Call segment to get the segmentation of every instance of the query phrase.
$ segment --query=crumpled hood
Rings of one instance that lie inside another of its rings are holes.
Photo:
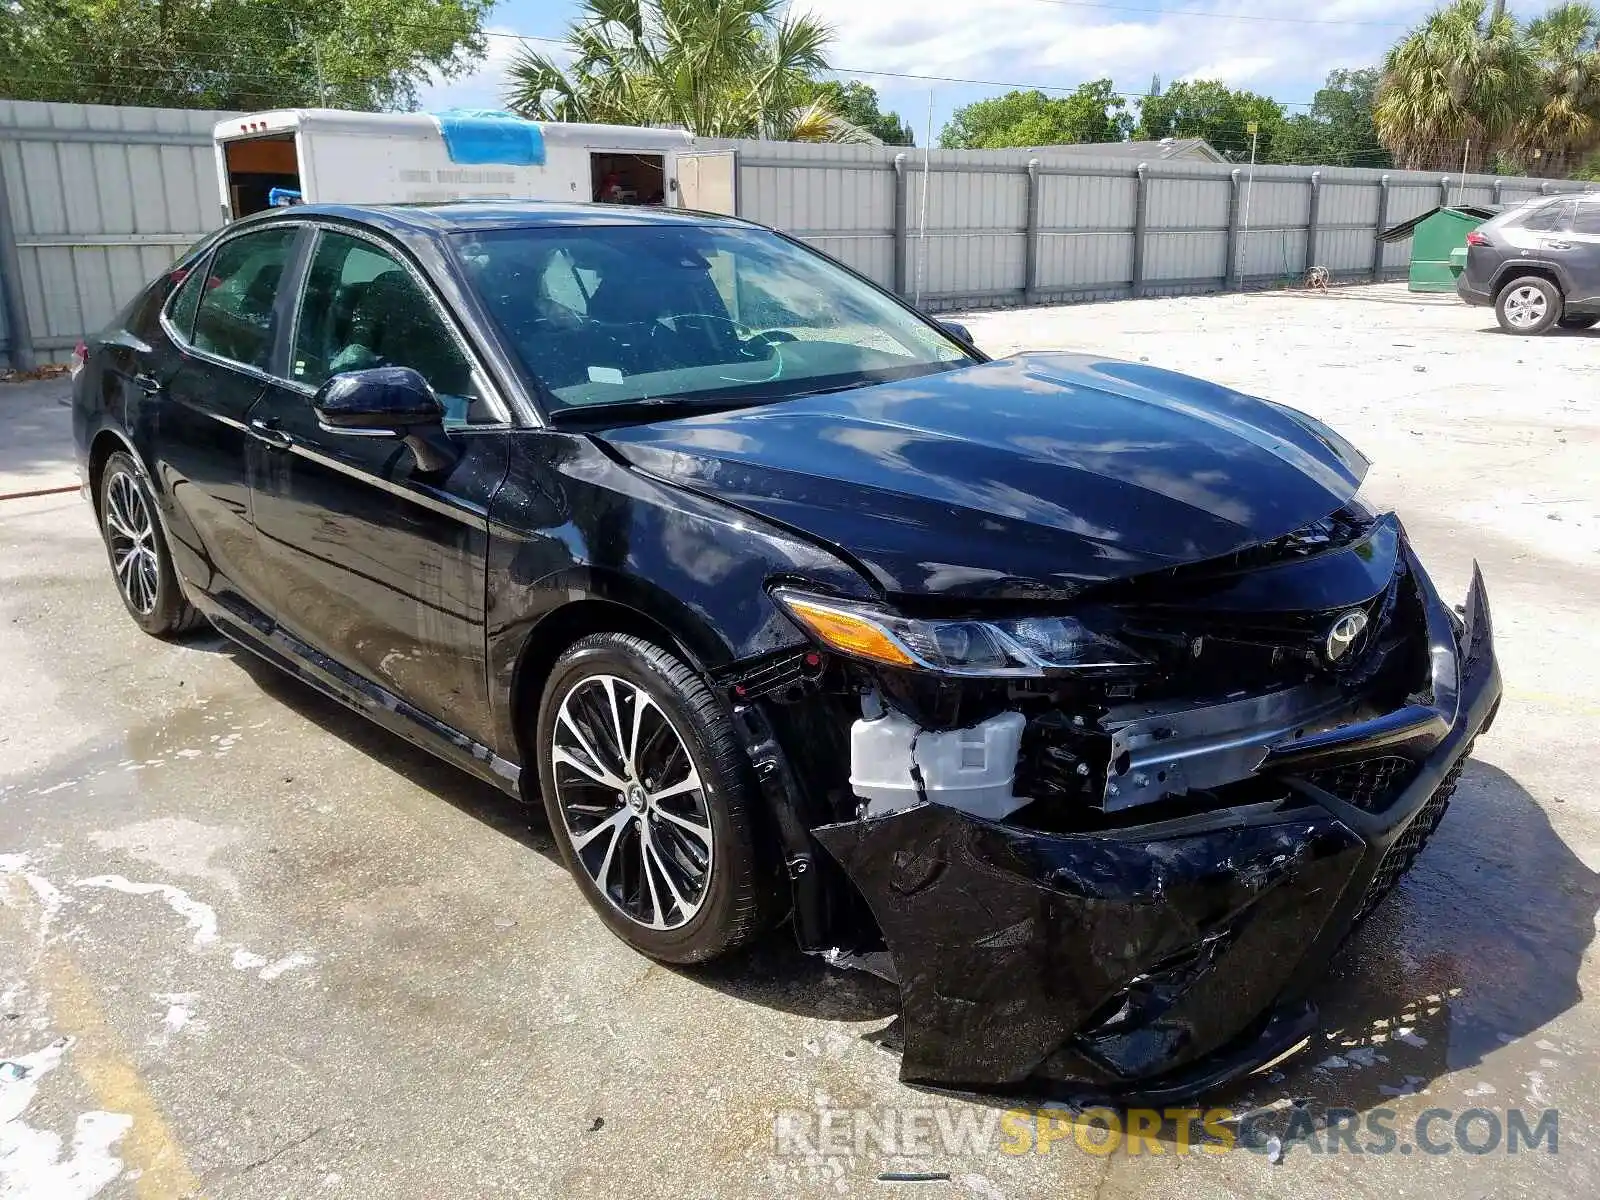
[[[1311,418],[1207,382],[1146,365],[1067,354],[1030,354],[905,381],[725,413],[608,430],[599,436],[637,468],[789,526],[851,556],[888,593],[1015,599],[1070,595],[1092,584],[1222,555],[1288,533],[1331,512],[1354,496],[1369,463],[1344,440]]]

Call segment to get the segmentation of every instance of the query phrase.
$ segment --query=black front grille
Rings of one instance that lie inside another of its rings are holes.
[[[1402,875],[1411,867],[1441,820],[1456,787],[1466,762],[1465,754],[1448,773],[1408,826],[1386,852],[1368,886],[1355,919],[1358,924],[1379,905]]]
[[[1414,777],[1416,765],[1402,757],[1387,756],[1353,762],[1341,766],[1310,771],[1305,775],[1308,782],[1350,804],[1367,811],[1380,812],[1387,808]]]

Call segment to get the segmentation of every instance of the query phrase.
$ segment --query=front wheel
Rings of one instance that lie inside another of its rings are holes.
[[[1517,335],[1535,335],[1545,333],[1562,318],[1563,301],[1560,291],[1547,279],[1537,276],[1525,276],[1511,281],[1500,292],[1496,301],[1496,315],[1501,328],[1506,332]]]
[[[1560,318],[1557,324],[1562,329],[1582,331],[1589,329],[1600,323],[1600,314],[1595,315],[1566,315]]]
[[[759,930],[763,888],[752,821],[748,767],[728,714],[699,676],[665,649],[635,636],[607,633],[584,638],[562,655],[545,686],[535,741],[541,790],[549,821],[565,862],[589,902],[612,931],[642,953],[669,963],[701,962],[727,953],[750,941]]]
[[[183,595],[155,511],[155,502],[133,459],[122,451],[110,456],[100,479],[99,516],[104,541],[119,593],[131,617],[149,635],[166,638],[190,632],[205,620]]]

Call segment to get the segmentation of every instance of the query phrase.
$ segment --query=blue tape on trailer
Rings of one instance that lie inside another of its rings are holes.
[[[547,161],[544,140],[539,125],[502,111],[454,109],[430,114],[437,121],[451,162],[467,165],[496,164],[526,166],[542,166]]]

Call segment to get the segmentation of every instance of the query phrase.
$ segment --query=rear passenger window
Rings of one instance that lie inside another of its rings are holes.
[[[1594,203],[1579,204],[1573,225],[1573,232],[1581,234],[1594,235],[1600,235],[1600,204]]]
[[[167,313],[168,320],[181,339],[186,342],[191,340],[199,301],[203,292],[205,283],[209,277],[210,256],[206,256],[189,267],[168,304]]]
[[[1576,207],[1576,201],[1565,201],[1550,204],[1534,211],[1522,223],[1524,229],[1539,232],[1553,232],[1567,229]]]
[[[279,287],[299,228],[295,226],[283,226],[240,236],[224,242],[215,252],[196,311],[193,344],[197,349],[265,371],[269,366],[274,334],[274,312]]]

